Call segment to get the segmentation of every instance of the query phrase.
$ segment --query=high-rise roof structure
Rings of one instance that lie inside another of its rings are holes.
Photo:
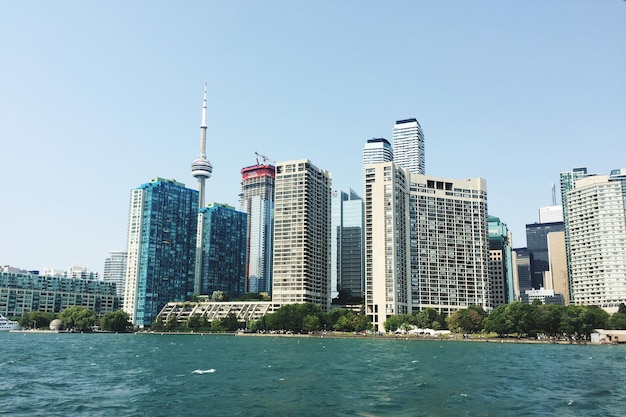
[[[456,180],[416,174],[392,162],[364,166],[365,197],[365,302],[366,312],[377,330],[383,331],[383,324],[389,316],[412,313],[430,307],[447,314],[470,305],[477,305],[487,308],[491,306],[488,269],[489,249],[487,219],[487,201],[486,180],[478,178]]]
[[[273,278],[272,301],[278,304],[311,303],[318,305],[324,311],[328,311],[331,301],[330,247],[331,225],[331,173],[317,167],[307,159],[276,163]]]
[[[105,260],[104,265],[103,280],[106,282],[110,282],[115,283],[117,295],[123,300],[124,287],[126,268],[127,252],[119,250],[120,251],[110,251]]]
[[[563,205],[554,205],[552,206],[543,207],[539,208],[539,223],[547,223],[562,222],[564,221],[563,214]]]
[[[571,190],[566,193],[567,213],[570,247],[570,282],[571,302],[580,305],[597,305],[610,312],[616,312],[620,303],[626,303],[626,223],[626,169],[612,171],[610,175],[594,176],[578,179]]]
[[[396,121],[393,130],[393,159],[395,163],[415,174],[425,174],[425,150],[424,135],[421,127],[418,121],[413,117],[408,119],[400,120]]]
[[[384,138],[373,138],[368,140],[364,146],[363,153],[363,165],[385,162],[393,161],[393,151],[392,146],[388,140]]]
[[[202,228],[203,234],[197,238],[203,240],[202,269],[200,273],[200,294],[210,296],[216,291],[221,291],[226,294],[232,299],[242,296],[245,292],[246,270],[246,240],[247,214],[225,204],[212,203],[199,210],[204,224]]]
[[[247,213],[247,238],[246,251],[247,266],[246,270],[247,280],[247,291],[255,293],[265,292],[271,295],[272,291],[272,281],[274,218],[275,170],[275,166],[268,164],[258,164],[241,169],[242,180],[241,181],[240,208]]]
[[[170,301],[182,301],[194,294],[194,263],[196,252],[196,234],[198,214],[198,191],[186,188],[182,183],[161,178],[155,178],[131,191],[128,233],[128,251],[124,297],[124,309],[129,315],[132,322],[139,327],[149,326],[166,303]]]

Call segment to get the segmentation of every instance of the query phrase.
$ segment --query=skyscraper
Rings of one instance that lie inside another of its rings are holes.
[[[506,304],[515,300],[515,288],[513,280],[514,272],[514,268],[511,243],[511,234],[506,224],[501,221],[498,217],[492,216],[488,216],[489,240],[489,249],[490,253],[489,264],[490,288],[491,292],[492,307],[496,307],[502,304]]]
[[[363,200],[351,188],[348,192],[334,190],[332,196],[332,221],[331,244],[331,267],[332,297],[335,298],[339,295],[347,299],[357,299],[363,296],[364,274],[363,239]]]
[[[515,295],[517,299],[528,290],[532,290],[532,280],[531,267],[530,254],[527,248],[518,248],[514,249],[515,255],[515,263],[517,279],[517,289]]]
[[[567,276],[567,263],[566,258],[565,235],[564,231],[552,232],[547,235],[548,250],[549,266],[550,270],[546,277],[548,282],[544,282],[545,289],[552,289],[557,294],[562,295],[566,305],[570,304],[568,283]]]
[[[247,291],[255,293],[266,292],[271,295],[272,291],[272,272],[274,217],[275,169],[272,164],[258,164],[241,169],[242,179],[241,184],[242,188],[240,199],[240,208],[247,213],[247,242],[246,246],[247,272]]]
[[[548,244],[547,237],[549,233],[564,231],[564,226],[563,222],[554,222],[552,223],[535,223],[526,225],[526,232],[527,248],[530,256],[531,270],[531,280],[533,289],[539,289],[544,287],[544,275],[550,271],[549,267]]]
[[[424,136],[419,122],[413,117],[408,119],[400,120],[396,121],[393,131],[393,158],[394,162],[404,168],[407,168],[412,174],[425,174],[425,149]]]
[[[212,295],[216,291],[223,291],[232,299],[242,296],[245,292],[246,270],[246,239],[247,213],[236,211],[233,207],[223,204],[211,203],[206,207],[199,209],[204,223],[202,227],[203,235],[197,237],[203,241],[202,262],[202,270],[200,276],[200,294]]]
[[[331,300],[330,247],[331,225],[331,173],[318,168],[307,159],[277,163],[276,168],[275,198],[274,269],[272,299],[276,304],[312,303],[318,305],[324,312],[329,309]]]
[[[365,308],[375,327],[381,331],[386,319],[392,315],[407,314],[430,307],[447,314],[470,305],[477,305],[487,308],[491,305],[488,268],[489,250],[487,220],[487,196],[485,180],[478,178],[457,180],[414,174],[394,163],[365,165]]]
[[[196,232],[198,213],[198,191],[186,188],[182,183],[161,178],[155,178],[131,191],[128,233],[128,252],[124,298],[124,309],[129,315],[133,323],[140,327],[149,326],[166,303],[170,301],[182,301],[194,293],[194,263],[196,251]]]
[[[586,167],[578,167],[580,168],[575,168],[571,171],[560,172],[560,181],[561,197],[563,212],[563,218],[565,236],[567,267],[568,287],[570,291],[569,297],[570,301],[573,301],[572,288],[573,290],[571,272],[571,261],[570,240],[569,235],[570,227],[568,223],[568,213],[567,200],[566,196],[569,191],[575,188],[575,184],[577,180],[595,174],[588,174]]]
[[[192,164],[192,176],[197,178],[198,200],[198,208],[203,208],[205,205],[205,181],[212,175],[212,166],[210,162],[206,157],[206,134],[207,126],[206,122],[207,102],[206,84],[205,82],[204,91],[202,114],[200,142],[200,153],[198,157]],[[202,268],[202,261],[203,243],[202,239],[198,237],[196,243],[194,269],[194,293],[201,293],[200,283]],[[197,222],[196,229],[198,236],[202,236],[204,222],[202,217],[202,213],[197,213]]]
[[[566,193],[567,214],[570,244],[571,285],[572,303],[580,305],[597,305],[612,313],[616,311],[620,303],[626,303],[626,223],[626,169],[612,171],[611,175],[593,176],[576,180],[574,188]]]
[[[363,152],[363,165],[385,162],[393,161],[393,150],[391,145],[387,139],[383,138],[372,138],[367,141],[364,147]]]
[[[116,284],[116,291],[119,298],[123,299],[126,268],[127,252],[125,251],[110,251],[105,259],[103,277],[104,282],[112,282]]]

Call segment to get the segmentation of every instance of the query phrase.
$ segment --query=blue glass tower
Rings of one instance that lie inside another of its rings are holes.
[[[182,183],[161,178],[156,178],[131,191],[131,198],[128,233],[128,252],[124,298],[124,309],[130,316],[133,323],[140,327],[149,326],[167,302],[184,300],[193,294],[196,245],[196,236],[198,205],[198,191],[186,188]]]
[[[246,272],[247,214],[236,210],[232,207],[224,204],[212,203],[199,210],[202,217],[202,270],[200,276],[200,294],[212,295],[214,291],[222,291],[232,299],[242,296],[245,292]]]

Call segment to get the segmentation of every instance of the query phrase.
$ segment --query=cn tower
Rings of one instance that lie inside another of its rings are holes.
[[[200,151],[199,157],[195,159],[191,166],[192,170],[192,176],[198,179],[199,204],[198,209],[205,207],[205,180],[211,177],[212,171],[212,166],[210,162],[206,157],[206,134],[207,126],[206,122],[207,104],[207,89],[205,81],[204,90],[204,97],[203,102],[201,130]]]

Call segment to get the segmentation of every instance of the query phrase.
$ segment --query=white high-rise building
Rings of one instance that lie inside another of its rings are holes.
[[[307,159],[276,163],[273,276],[272,301],[277,304],[312,303],[318,305],[324,311],[328,311],[331,301],[331,275],[330,271],[331,257],[331,173],[318,168]]]
[[[544,223],[564,222],[563,209],[563,205],[555,205],[539,208],[539,223],[543,224]]]
[[[365,308],[376,329],[382,332],[384,323],[389,316],[410,313],[430,307],[447,314],[470,305],[477,305],[487,309],[491,306],[488,269],[489,253],[486,180],[478,178],[457,180],[414,174],[394,163],[365,165]]]
[[[400,120],[396,121],[393,130],[393,158],[394,162],[404,168],[407,168],[412,174],[425,174],[425,147],[423,131],[418,121],[413,117],[408,119]]]
[[[385,162],[393,161],[393,151],[392,146],[388,140],[384,138],[374,138],[368,140],[364,146],[363,153],[363,165]]]
[[[591,176],[576,180],[575,187],[566,193],[570,249],[571,285],[571,303],[581,305],[598,305],[610,313],[617,311],[619,303],[626,303],[626,168],[612,171],[610,176]]]
[[[112,282],[116,284],[116,290],[117,296],[123,299],[125,280],[126,267],[127,251],[123,251],[110,251],[107,256],[104,263],[103,281],[108,282]]]

